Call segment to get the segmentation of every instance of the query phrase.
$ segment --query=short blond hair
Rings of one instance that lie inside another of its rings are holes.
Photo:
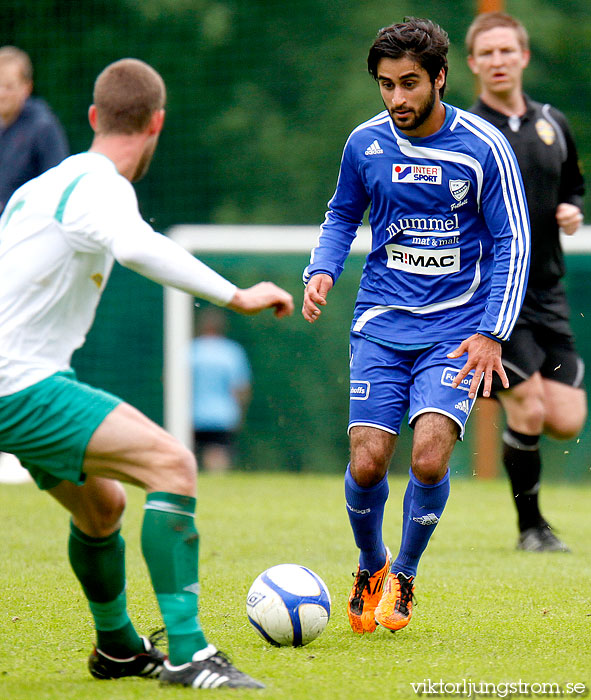
[[[110,64],[98,75],[94,86],[93,99],[97,112],[97,129],[100,134],[130,134],[142,132],[148,125],[153,114],[164,107],[166,99],[166,89],[163,79],[157,71],[145,62],[134,58],[125,58]]]
[[[524,52],[529,50],[529,36],[527,31],[524,26],[520,21],[508,14],[500,12],[490,12],[480,14],[476,17],[468,29],[465,42],[468,54],[472,55],[476,38],[479,34],[498,27],[507,27],[515,30],[521,48]]]
[[[0,47],[0,66],[9,63],[18,63],[20,69],[22,80],[26,82],[32,82],[33,76],[33,68],[31,60],[28,54],[24,51],[14,46],[8,45]]]

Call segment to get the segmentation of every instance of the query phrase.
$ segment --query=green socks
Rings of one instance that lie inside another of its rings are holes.
[[[198,557],[199,539],[194,520],[196,500],[191,497],[157,491],[147,496],[142,533],[142,549],[168,634],[170,662],[176,666],[190,661],[194,653],[206,647],[207,643],[198,619]],[[102,651],[117,658],[126,658],[144,650],[144,645],[131,623],[126,609],[125,544],[119,530],[106,538],[91,538],[71,523],[69,546],[70,562],[87,598],[97,631],[97,647]]]
[[[125,587],[125,544],[119,530],[106,538],[91,538],[71,523],[71,529],[69,541],[69,557],[72,568],[81,585],[88,600],[90,609],[93,616],[97,633],[97,647],[106,653],[117,658],[125,658],[136,654],[144,650],[144,645],[134,628],[127,613]]]
[[[176,666],[191,661],[193,654],[206,647],[207,643],[198,619],[198,559],[199,539],[194,520],[196,500],[192,497],[164,492],[155,492],[147,495],[142,533],[142,549],[149,571],[168,635],[170,663]]]

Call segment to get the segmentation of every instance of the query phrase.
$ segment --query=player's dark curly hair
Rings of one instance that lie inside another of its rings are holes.
[[[408,57],[417,62],[422,68],[426,70],[433,85],[442,68],[447,76],[448,67],[447,56],[449,45],[448,35],[440,26],[429,20],[412,17],[405,17],[404,22],[388,26],[381,29],[369,51],[367,62],[369,72],[377,81],[378,77],[378,64],[381,58],[398,59],[404,57]],[[446,86],[445,81],[439,92],[442,98]]]

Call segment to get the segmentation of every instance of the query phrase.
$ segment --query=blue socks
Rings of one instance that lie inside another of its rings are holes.
[[[392,573],[402,572],[407,576],[415,576],[420,558],[442,514],[450,492],[449,469],[439,483],[430,485],[424,484],[418,480],[410,469],[410,478],[403,501],[403,518],[402,537],[400,550],[391,568]]]
[[[359,561],[360,569],[368,569],[371,575],[383,567],[386,557],[386,549],[382,537],[382,527],[385,504],[388,498],[389,490],[387,475],[375,486],[367,488],[359,486],[353,479],[348,465],[345,477],[345,494],[347,510],[357,547],[360,549],[360,557]]]
[[[449,469],[439,483],[430,485],[424,484],[418,480],[410,470],[410,477],[403,501],[403,515],[402,534],[400,550],[391,568],[392,573],[401,572],[408,576],[416,576],[419,561],[444,510],[450,491]],[[345,493],[347,510],[356,545],[360,550],[359,564],[361,569],[367,569],[372,575],[384,565],[386,550],[382,537],[382,528],[385,505],[389,494],[387,475],[373,487],[363,488],[354,481],[348,465],[345,477]]]

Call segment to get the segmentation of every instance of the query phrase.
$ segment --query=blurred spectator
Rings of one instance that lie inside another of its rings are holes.
[[[31,60],[25,52],[13,46],[0,47],[0,215],[14,191],[24,183],[56,165],[69,155],[66,137],[63,129],[57,119],[43,99],[31,96],[33,85]]]
[[[226,337],[226,317],[221,309],[211,308],[201,313],[198,322],[198,332],[191,345],[191,363],[193,382],[193,422],[196,454],[200,468],[210,471],[225,471],[232,466],[234,455],[234,442],[251,395],[251,369],[246,353],[240,344]]]
[[[44,101],[30,96],[32,89],[32,65],[28,55],[16,47],[6,46],[0,48],[0,214],[14,191],[27,181],[39,175],[68,156],[68,145],[63,129]],[[14,456],[0,453],[0,483],[20,483],[30,480],[30,476]]]

